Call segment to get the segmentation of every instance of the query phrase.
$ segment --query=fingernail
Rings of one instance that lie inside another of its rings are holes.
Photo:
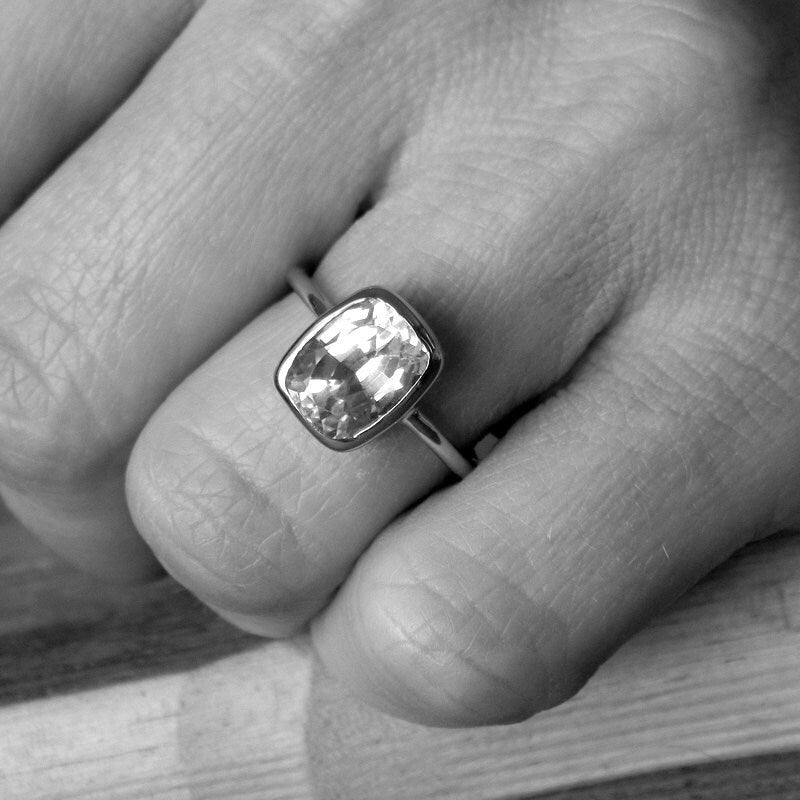
[[[229,611],[210,604],[206,604],[222,618],[236,627],[248,633],[267,638],[285,638],[295,634],[304,627],[301,621],[278,619],[256,615],[252,615]]]
[[[209,604],[210,608],[222,618],[236,627],[246,632],[261,636],[271,637],[268,623],[261,617],[242,614],[228,611]]]

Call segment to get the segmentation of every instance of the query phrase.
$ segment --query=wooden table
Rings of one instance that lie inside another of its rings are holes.
[[[351,800],[505,798],[718,800],[800,798],[800,536],[785,534],[751,547],[731,560],[620,651],[573,701],[517,726],[455,731],[428,730],[384,717],[350,699],[316,664],[306,642],[266,642],[234,631],[168,580],[149,587],[112,591],[74,573],[33,543],[10,521],[0,522],[0,800],[150,800],[344,798]]]

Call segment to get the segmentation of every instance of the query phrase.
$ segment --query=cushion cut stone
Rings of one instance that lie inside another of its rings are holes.
[[[286,373],[285,382],[286,393],[304,419],[326,438],[341,441],[352,441],[390,411],[413,390],[428,367],[432,356],[429,349],[402,314],[382,298],[359,298],[344,307],[301,347]]]

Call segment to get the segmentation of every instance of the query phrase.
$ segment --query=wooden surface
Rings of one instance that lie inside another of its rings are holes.
[[[563,800],[657,799],[670,800],[800,799],[800,536],[787,534],[751,547],[731,560],[618,653],[574,700],[519,726],[461,731],[433,731],[392,720],[359,705],[317,667],[305,642],[269,643],[234,631],[168,580],[143,589],[109,590],[70,571],[7,522],[0,524],[0,800],[58,800],[300,798],[547,798]]]

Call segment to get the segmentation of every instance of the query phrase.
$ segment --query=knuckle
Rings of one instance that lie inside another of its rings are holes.
[[[223,31],[235,41],[237,56],[236,67],[251,85],[260,85],[265,79],[293,87],[312,70],[321,74],[328,68],[335,48],[348,24],[347,19],[356,7],[364,5],[362,0],[298,0],[292,3],[267,4],[257,0],[236,0],[232,2],[208,3],[204,11],[207,20],[216,16],[217,30]],[[248,46],[242,46],[245,39]]]
[[[697,77],[722,77],[730,70],[738,71],[748,64],[760,64],[764,52],[755,31],[757,19],[742,3],[698,3],[692,0],[681,2],[654,2],[640,5],[636,13],[631,14],[629,3],[618,4],[626,20],[634,20],[631,30],[639,41],[635,49],[655,67],[689,71]]]
[[[534,624],[535,619],[548,619],[553,613],[540,607],[518,588],[496,574],[456,555],[456,566],[446,558],[441,569],[431,570],[431,559],[427,553],[424,566],[400,569],[395,562],[365,608],[366,624],[379,640],[374,650],[382,658],[378,668],[392,676],[405,705],[414,705],[417,716],[431,724],[495,724],[519,721],[563,699],[566,691],[559,669],[550,665],[541,637],[556,633],[556,628]]]
[[[562,24],[554,26],[555,36],[582,40],[587,46],[577,67],[568,60],[561,65],[566,75],[574,76],[589,65],[612,94],[605,97],[619,107],[646,109],[668,130],[677,119],[696,118],[699,105],[723,114],[755,93],[768,73],[771,59],[769,52],[775,37],[763,36],[764,21],[742,3],[663,2],[658,0],[649,3],[592,2],[592,13],[572,16],[564,3]]]
[[[48,312],[42,313],[29,298],[13,298],[4,304],[4,325],[0,335],[0,470],[5,481],[14,486],[27,487],[44,483],[68,483],[88,478],[94,470],[107,466],[110,457],[104,430],[88,399],[83,376],[93,369],[88,355],[82,352],[69,325]]]
[[[293,518],[220,449],[215,437],[167,416],[163,407],[147,425],[135,446],[128,466],[127,491],[131,511],[137,528],[172,575],[211,606],[234,614],[253,615],[272,620],[273,636],[290,633],[305,623],[322,604],[318,577],[295,530]]]

